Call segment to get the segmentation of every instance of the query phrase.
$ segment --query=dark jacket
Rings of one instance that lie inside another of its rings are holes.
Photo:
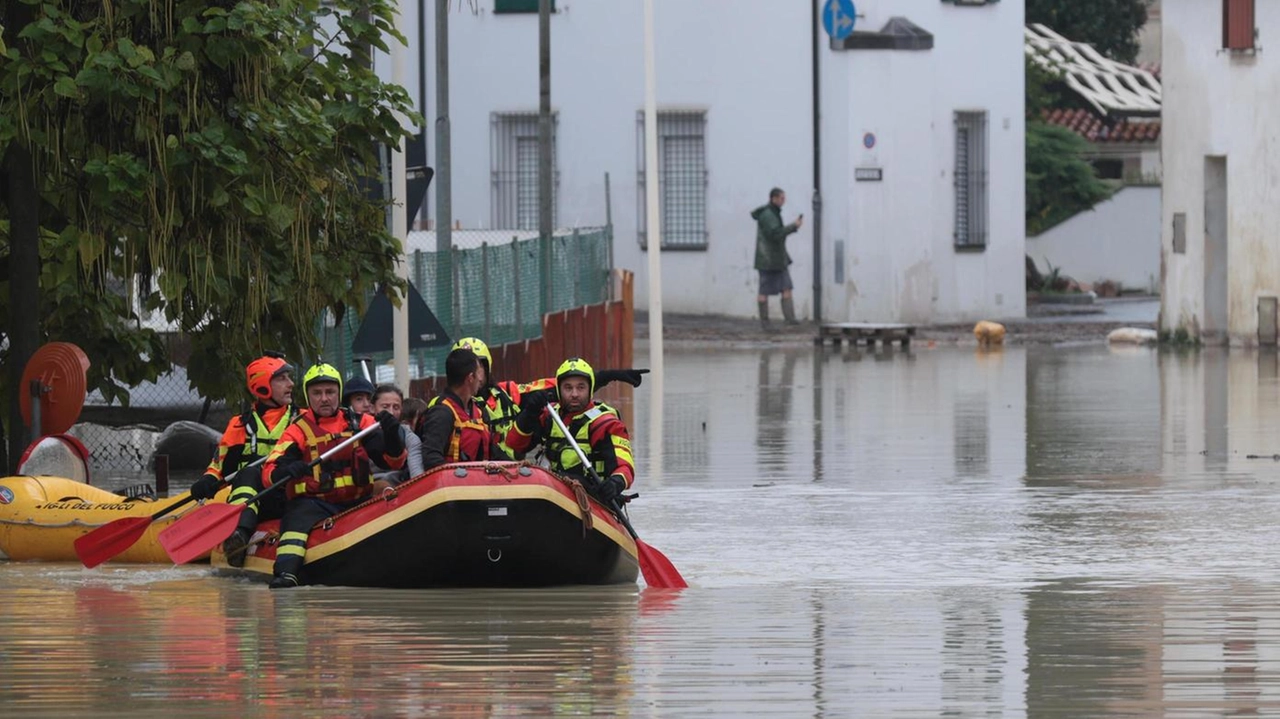
[[[450,461],[448,456],[449,448],[455,429],[455,412],[444,402],[433,402],[425,414],[420,436],[423,465],[425,471]],[[490,436],[490,457],[500,460],[510,459],[508,455],[496,444],[501,437]],[[470,407],[475,403],[474,399],[464,403],[452,392],[446,389],[440,396],[450,398],[461,406]]]
[[[781,218],[780,208],[771,202],[752,211],[751,216],[757,223],[756,253],[754,267],[758,270],[784,270],[792,263],[785,246],[786,237],[798,229],[795,223],[784,225]]]

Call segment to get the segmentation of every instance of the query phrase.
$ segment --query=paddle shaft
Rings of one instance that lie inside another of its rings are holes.
[[[194,496],[189,495],[150,516],[150,520],[154,521],[163,517],[175,510],[191,502],[196,500]],[[260,465],[265,461],[266,457],[264,456],[220,479],[219,486],[229,483],[240,472],[246,469]]]
[[[189,495],[147,517],[124,517],[108,523],[76,539],[73,545],[78,556],[87,568],[92,568],[126,551],[138,541],[155,521],[195,500],[195,496]],[[221,480],[220,484],[228,482],[241,470],[237,470]],[[251,467],[263,463],[265,456],[244,467]]]
[[[553,420],[565,436],[591,478],[597,487],[601,486],[603,482],[586,455],[555,409],[549,403],[546,408]],[[633,539],[638,539],[638,535],[625,515],[620,504],[616,499],[611,502],[610,508],[630,534]]]
[[[282,487],[290,481],[297,481],[298,477],[289,475],[273,483],[247,500],[244,504],[206,505],[187,515],[159,534],[158,538],[161,545],[176,564],[182,564],[198,557],[207,552],[231,534],[245,506],[256,502],[265,495]],[[339,443],[308,463],[310,469],[376,430],[380,429],[380,424],[374,423]]]
[[[326,451],[308,463],[308,467],[312,468],[359,440],[375,431],[381,428],[377,422],[365,428]],[[271,484],[244,503],[246,505],[254,503],[267,494],[283,486],[292,480],[299,479],[295,477],[286,477]]]

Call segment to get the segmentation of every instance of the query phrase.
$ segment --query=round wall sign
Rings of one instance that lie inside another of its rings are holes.
[[[871,149],[875,146],[876,142],[876,136],[872,132],[868,132],[864,134],[862,141],[865,148]]]

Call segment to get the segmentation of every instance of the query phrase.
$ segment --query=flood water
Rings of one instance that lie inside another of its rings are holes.
[[[648,716],[1207,716],[1280,714],[1280,460],[1280,373],[1276,355],[1241,351],[1178,352],[1079,346],[1011,348],[991,353],[952,347],[873,353],[811,349],[668,350],[660,423],[648,381],[623,408],[635,435],[640,474],[631,518],[642,538],[669,557],[693,586],[682,592],[623,587],[512,591],[393,591],[314,587],[275,593],[258,584],[209,576],[206,568],[0,564],[0,712],[5,716],[544,716],[585,714]]]

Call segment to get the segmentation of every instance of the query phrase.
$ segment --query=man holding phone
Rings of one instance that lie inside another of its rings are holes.
[[[785,321],[790,325],[798,324],[795,315],[792,293],[793,285],[788,268],[792,261],[784,245],[787,236],[797,231],[803,224],[804,214],[799,215],[795,222],[784,226],[781,216],[781,208],[785,204],[786,196],[784,191],[776,187],[770,190],[769,203],[752,211],[751,216],[757,223],[756,251],[754,265],[759,274],[758,307],[762,329],[766,331],[770,329],[768,313],[768,296],[781,294],[781,305]]]

